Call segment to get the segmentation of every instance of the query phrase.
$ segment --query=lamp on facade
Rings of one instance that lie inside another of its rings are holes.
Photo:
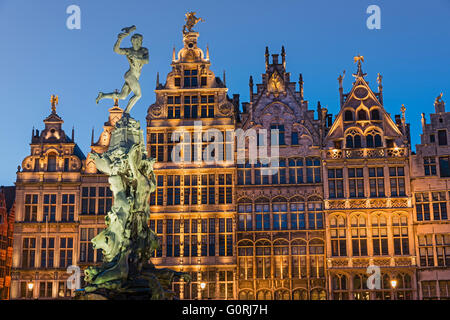
[[[200,287],[203,291],[205,289],[206,285],[206,283],[204,282],[202,282],[200,283]]]
[[[391,282],[391,286],[393,289],[393,298],[395,301],[396,297],[395,291],[397,284],[397,280],[395,279],[391,279],[390,284]]]
[[[28,289],[30,292],[31,293],[30,298],[34,297],[33,296],[33,292],[34,284],[33,282],[29,282],[27,285]]]

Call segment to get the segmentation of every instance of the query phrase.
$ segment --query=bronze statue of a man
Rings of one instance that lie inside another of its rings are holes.
[[[96,103],[103,99],[119,99],[124,100],[132,91],[134,94],[130,99],[124,113],[129,114],[132,108],[141,97],[141,89],[139,81],[143,65],[149,62],[148,48],[142,47],[143,37],[141,34],[134,34],[131,38],[132,48],[120,48],[120,45],[123,39],[136,29],[134,25],[130,27],[121,29],[123,32],[119,34],[113,49],[116,53],[127,56],[130,68],[124,75],[125,83],[120,92],[105,93],[101,92],[98,95],[96,99]]]

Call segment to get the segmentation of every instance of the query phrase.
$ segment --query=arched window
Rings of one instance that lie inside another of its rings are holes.
[[[331,242],[332,256],[347,256],[346,245],[346,227],[345,218],[342,216],[334,216],[330,218],[330,226]]]
[[[341,275],[337,274],[339,275],[333,275],[332,280],[333,301],[334,300],[347,300],[349,299],[347,289],[348,285],[347,284],[347,276],[345,275]]]
[[[51,153],[51,154],[48,155],[48,162],[47,171],[51,172],[55,172],[56,170],[57,165],[56,164],[56,154]]]
[[[271,276],[271,246],[269,241],[263,240],[257,242],[255,247],[256,251],[256,277],[260,279],[269,279]]]
[[[346,148],[361,148],[361,136],[354,131],[352,130],[346,137]]]
[[[316,288],[311,291],[311,300],[326,300],[326,293],[324,289],[322,289]]]
[[[353,118],[353,112],[350,110],[346,110],[344,114],[344,121],[351,121],[355,120]]]
[[[366,140],[366,147],[371,148],[378,147],[382,147],[382,141],[381,136],[377,131],[373,130],[372,130],[371,131],[367,133]]]
[[[371,111],[371,120],[381,120],[380,118],[380,114],[378,109],[375,109]]]
[[[367,120],[367,114],[365,110],[359,110],[358,113],[358,120]]]
[[[272,300],[272,296],[270,291],[268,290],[260,290],[257,294],[257,300]]]
[[[366,218],[363,216],[353,216],[351,219],[351,226],[352,244],[352,248],[353,256],[367,256],[367,239]]]
[[[273,245],[274,255],[274,274],[275,278],[280,279],[289,279],[289,246],[287,241],[283,240],[276,240]]]
[[[370,294],[367,286],[367,282],[368,278],[367,274],[358,274],[354,276],[353,281],[353,298],[356,300],[369,300],[370,298]]]
[[[274,296],[275,300],[290,300],[289,291],[285,289],[281,289],[276,291],[275,290]]]
[[[239,299],[242,300],[254,300],[254,298],[253,291],[248,290],[244,290],[240,292],[239,293]]]
[[[324,253],[324,244],[322,240],[318,239],[312,239],[309,243],[310,265],[310,278],[324,278],[324,262],[325,258]]]
[[[375,147],[382,147],[382,143],[381,136],[378,134],[376,134],[375,137]]]
[[[295,289],[292,293],[292,299],[295,300],[308,300],[308,297],[307,290],[303,289]]]
[[[237,256],[239,278],[243,280],[253,279],[253,243],[247,240],[238,243],[238,251],[237,249],[238,258]]]
[[[292,278],[302,279],[307,277],[307,245],[305,241],[300,239],[292,241],[291,246],[291,256]]]

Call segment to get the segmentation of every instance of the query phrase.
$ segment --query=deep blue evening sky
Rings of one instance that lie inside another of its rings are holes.
[[[45,0],[38,1],[0,0],[0,33],[2,38],[0,90],[2,118],[0,129],[0,149],[3,155],[0,161],[0,184],[10,185],[14,182],[17,165],[28,155],[32,127],[42,130],[42,120],[50,113],[49,98],[52,93],[59,94],[58,114],[65,120],[64,127],[67,135],[75,125],[75,139],[86,155],[89,150],[91,131],[94,125],[97,139],[112,102],[105,100],[96,105],[95,98],[99,90],[108,92],[123,85],[123,73],[129,68],[125,58],[114,53],[112,47],[122,27],[136,24],[138,32],[144,34],[144,46],[150,49],[150,63],[144,67],[141,82],[143,97],[133,110],[133,115],[144,127],[147,107],[154,102],[155,79],[157,70],[163,83],[169,71],[173,46],[180,50],[182,43],[181,29],[186,11],[195,11],[207,21],[197,25],[196,30],[200,32],[199,44],[204,50],[209,43],[213,71],[220,77],[225,68],[229,94],[241,93],[241,101],[248,101],[248,79],[251,74],[259,84],[264,68],[264,49],[267,45],[272,53],[279,53],[283,44],[287,50],[287,67],[294,82],[302,72],[305,83],[305,98],[315,110],[318,99],[335,115],[339,110],[337,77],[345,68],[347,76],[344,81],[345,91],[350,90],[354,69],[353,56],[360,54],[365,57],[364,70],[370,85],[375,89],[377,72],[383,73],[385,109],[392,114],[398,113],[403,102],[407,108],[407,121],[411,123],[413,145],[419,142],[421,112],[432,113],[434,99],[443,90],[446,102],[450,104],[450,0],[409,1],[351,0],[279,0],[177,1],[129,0],[125,1],[89,0]],[[381,7],[381,30],[369,30],[366,26],[366,9],[372,3]],[[71,3],[81,7],[81,30],[66,29],[66,9]],[[124,40],[124,44],[129,45],[129,38]]]

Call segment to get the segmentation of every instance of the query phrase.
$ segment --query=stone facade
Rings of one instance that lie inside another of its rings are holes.
[[[239,95],[229,96],[224,74],[221,79],[213,73],[209,54],[198,47],[198,32],[191,31],[183,33],[183,49],[173,51],[171,69],[164,83],[156,82],[156,101],[147,110],[147,153],[154,158],[157,189],[151,197],[150,227],[156,232],[161,244],[152,261],[157,267],[168,267],[191,274],[192,282],[176,281],[173,288],[176,295],[184,299],[449,299],[450,230],[447,213],[450,197],[450,150],[447,142],[450,117],[440,96],[436,101],[430,125],[422,115],[423,133],[415,155],[411,150],[409,125],[405,121],[405,107],[393,120],[384,105],[381,78],[379,74],[377,93],[370,87],[363,72],[360,57],[352,89],[345,93],[339,76],[340,105],[336,117],[318,103],[316,110],[310,110],[304,96],[302,75],[295,83],[286,68],[286,53],[283,47],[280,55],[265,53],[265,71],[255,90],[252,76],[249,82],[250,100],[239,107]],[[25,158],[17,174],[11,298],[66,299],[72,294],[67,287],[67,267],[73,264],[85,268],[101,261],[102,254],[89,241],[105,227],[104,219],[113,201],[106,176],[98,172],[93,160],[85,157],[72,138],[66,136],[53,99],[52,113],[44,120],[45,128],[41,133],[33,129],[30,155]],[[91,149],[100,154],[108,149],[115,123],[120,119],[122,112],[116,101],[98,141],[92,138]],[[367,279],[378,270],[380,278],[373,290],[368,288]],[[271,151],[277,140],[279,144],[279,155]],[[258,153],[270,149],[270,154]]]

